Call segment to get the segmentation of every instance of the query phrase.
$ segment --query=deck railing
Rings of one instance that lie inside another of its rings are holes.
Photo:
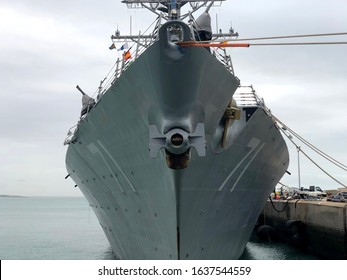
[[[130,58],[127,59],[123,56],[122,58],[118,58],[104,79],[100,81],[100,85],[91,97],[96,98],[96,104],[106,92],[139,56],[158,39],[158,32],[162,24],[163,19],[162,15],[158,15],[157,19],[153,22],[143,34],[140,33],[136,36],[120,36],[119,31],[111,37],[116,43],[130,43],[131,44],[128,49],[124,49],[124,52],[130,52]],[[210,50],[212,55],[222,64],[223,64],[228,71],[234,74],[233,66],[230,55],[229,56],[224,48],[218,48],[210,48]],[[64,144],[70,144],[78,130],[78,124],[69,130],[68,136],[65,140]],[[238,98],[238,102],[242,102],[240,104],[251,101],[252,97],[245,95],[240,95]],[[223,34],[213,34],[212,40],[229,36],[235,36],[235,34]],[[80,117],[79,123],[85,118],[87,114]],[[148,32],[149,28],[153,28],[152,32]]]
[[[252,107],[257,106],[265,108],[264,100],[258,96],[258,95],[251,84],[250,86],[240,86],[234,94],[233,97],[239,107]]]
[[[162,24],[163,19],[161,14],[150,26],[147,30],[155,24],[153,31],[147,35],[145,30],[144,34],[139,33],[138,36],[121,36],[118,34],[111,37],[114,40],[119,43],[123,42],[127,42],[131,41],[133,43],[129,48],[123,52],[129,52],[131,58],[127,59],[122,58],[118,58],[113,66],[98,88],[94,95],[97,93],[97,102],[101,97],[116,81],[121,75],[142,53],[158,39],[158,32]],[[223,64],[227,70],[234,74],[234,71],[230,55],[228,55],[225,48],[221,48],[211,48],[211,54],[215,56],[215,58]],[[212,40],[217,39],[224,38],[224,36],[230,36],[230,34],[214,34]]]

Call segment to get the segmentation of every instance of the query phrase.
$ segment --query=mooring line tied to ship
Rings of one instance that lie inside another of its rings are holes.
[[[289,203],[289,200],[286,200],[286,203],[282,209],[283,210],[278,210],[275,206],[271,197],[271,195],[269,198],[272,206],[275,211],[279,213],[284,212],[286,209]]]
[[[269,111],[268,112],[268,113],[274,120],[277,124],[277,125],[282,132],[296,148],[299,154],[299,152],[300,152],[318,168],[329,177],[337,183],[344,187],[347,187],[347,184],[342,183],[342,182],[329,173],[324,169],[314,160],[306,153],[303,150],[298,144],[294,142],[293,137],[293,136],[317,154],[337,167],[345,171],[347,171],[347,166],[344,164],[333,158],[322,151],[306,140],[286,125],[276,117]]]
[[[336,36],[347,35],[347,32],[338,32],[340,33],[309,34],[299,35],[281,36],[263,37],[259,37],[239,39],[234,39],[228,40],[218,39],[211,41],[192,41],[182,42],[176,43],[182,47],[213,47],[217,48],[238,47],[248,48],[252,46],[282,46],[315,45],[346,45],[347,41],[330,41],[324,42],[326,41],[314,42],[288,42],[272,43],[274,42],[268,43],[232,43],[238,41],[244,41],[267,40],[287,39],[300,38],[316,37],[329,36]]]
[[[268,116],[271,117],[278,128],[296,148],[299,156],[299,152],[306,157],[312,163],[319,169],[338,184],[344,187],[347,187],[347,185],[339,180],[334,176],[327,171],[305,152],[301,146],[294,141],[294,138],[301,142],[315,153],[340,169],[347,172],[347,165],[341,162],[330,156],[321,150],[305,139],[287,125],[274,115],[268,107],[262,102],[261,106]],[[253,94],[257,95],[255,91],[251,85],[252,90]],[[346,204],[347,206],[347,201]]]

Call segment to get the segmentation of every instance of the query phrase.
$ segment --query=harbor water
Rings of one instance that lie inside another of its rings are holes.
[[[110,260],[114,259],[111,248],[93,212],[84,197],[0,197],[0,260]],[[250,240],[241,259],[246,260],[314,260],[319,258],[280,242],[260,242],[254,235]]]

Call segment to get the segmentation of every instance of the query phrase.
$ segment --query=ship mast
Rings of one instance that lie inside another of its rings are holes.
[[[128,9],[135,9],[144,8],[157,15],[156,19],[144,33],[140,32],[136,35],[122,35],[118,28],[115,33],[111,35],[112,45],[108,48],[112,49],[117,48],[115,44],[120,43],[124,43],[118,50],[123,50],[130,53],[131,48],[131,59],[134,60],[138,58],[150,45],[158,39],[158,32],[164,21],[182,21],[187,18],[188,24],[192,31],[192,38],[195,38],[194,27],[195,20],[193,14],[197,11],[203,8],[206,15],[212,7],[219,7],[226,0],[122,0],[121,2],[127,5]],[[226,67],[230,72],[234,72],[230,57],[226,52],[225,48],[213,50],[213,53]],[[231,27],[228,32],[224,33],[221,29],[214,33],[212,32],[210,40],[212,42],[218,39],[225,39],[233,37],[238,37],[238,33],[233,30]],[[115,79],[126,69],[129,64],[129,61],[122,59],[116,62],[116,74],[114,75]],[[181,9],[186,5],[191,7],[186,7],[187,12],[183,13]],[[148,30],[153,27],[150,31]]]
[[[153,33],[148,35],[143,34],[135,35],[121,35],[118,28],[114,35],[111,36],[111,39],[120,42],[126,42],[126,40],[130,40],[139,43],[144,40],[149,41],[155,39],[156,31],[162,23],[162,20],[182,20],[188,17],[190,22],[193,20],[192,15],[202,7],[206,7],[205,12],[209,11],[211,7],[220,6],[222,2],[227,1],[225,0],[160,0],[122,0],[121,2],[127,5],[128,9],[134,9],[145,8],[149,10],[158,16],[157,23]],[[218,31],[212,35],[213,39],[232,37],[238,37],[238,33],[231,28],[230,28],[229,32],[225,33]],[[183,15],[181,12],[181,7],[189,3],[191,10]],[[142,42],[143,47],[148,44]]]
[[[179,19],[182,20],[201,8],[201,7],[206,6],[210,7],[213,6],[220,6],[221,2],[226,1],[224,0],[166,0],[123,0],[122,3],[124,3],[130,8],[146,8],[159,16],[162,13],[164,13],[164,18],[167,20],[175,20]],[[191,13],[181,14],[181,7],[189,3],[192,9]]]

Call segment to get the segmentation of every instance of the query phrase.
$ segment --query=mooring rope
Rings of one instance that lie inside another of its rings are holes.
[[[280,210],[276,209],[276,208],[270,195],[269,197],[270,201],[273,208],[276,212],[280,213],[284,211],[285,211],[285,210],[287,207],[289,203],[289,200],[286,200],[286,203],[282,210]]]
[[[330,36],[334,36],[347,35],[347,32],[340,32],[338,33],[330,33],[312,34],[294,35],[285,36],[281,36],[263,37],[258,37],[241,39],[237,38],[238,39],[232,39],[232,41],[245,41],[264,40],[270,40],[283,39],[300,38],[313,37]]]
[[[221,39],[216,39],[209,41],[192,41],[176,43],[182,47],[216,47],[220,48],[231,47],[245,47],[247,48],[253,46],[284,46],[307,45],[343,45],[347,44],[347,41],[318,42],[292,42],[270,43],[231,43],[234,42],[246,41],[267,40],[287,39],[300,38],[319,37],[332,36],[338,36],[347,35],[347,32],[340,32],[336,33],[328,33],[310,34],[306,34],[283,36],[259,37],[248,38],[226,39],[225,38]]]
[[[334,159],[321,151],[306,140],[293,131],[294,130],[289,129],[287,125],[286,125],[276,117],[273,115],[269,109],[265,107],[266,108],[264,108],[268,115],[273,118],[274,121],[279,124],[278,127],[297,149],[300,152],[307,158],[316,166],[323,172],[333,180],[339,184],[344,187],[347,187],[347,185],[343,183],[337,179],[325,170],[319,165],[298,146],[293,140],[286,132],[287,130],[291,133],[306,145],[318,154],[328,160],[336,166],[346,171],[347,170],[345,165]]]
[[[265,40],[272,40],[283,39],[302,38],[313,37],[332,36],[336,36],[347,35],[347,32],[340,32],[338,33],[329,33],[309,34],[294,35],[284,36],[279,36],[263,37],[243,38],[232,39],[228,40],[224,39],[219,39],[211,40],[214,42],[236,41],[246,41]],[[204,43],[207,43],[211,41],[201,41]]]
[[[235,47],[239,47],[248,48],[254,46],[284,46],[305,45],[346,45],[347,41],[333,42],[302,42],[280,43],[229,43],[225,42],[217,43],[209,43],[194,41],[190,41],[186,42],[180,42],[176,44],[182,47],[205,47],[218,48]]]
[[[307,146],[323,157],[329,161],[333,164],[342,169],[345,171],[347,171],[347,166],[335,159],[325,153],[306,140],[285,124],[276,117],[275,116],[271,114],[271,115],[275,121],[281,125],[280,128],[283,132],[287,131],[298,139]]]

